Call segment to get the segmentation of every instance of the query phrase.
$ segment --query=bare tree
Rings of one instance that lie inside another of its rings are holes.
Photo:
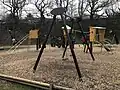
[[[88,7],[87,12],[89,13],[90,17],[90,19],[94,19],[95,18],[103,15],[104,13],[100,11],[102,11],[106,6],[107,8],[110,4],[111,6],[111,4],[113,0],[87,0],[87,3]],[[100,13],[101,12],[101,15]]]
[[[110,9],[110,7],[105,9],[105,11],[104,11],[106,15],[107,18],[108,16],[108,18],[115,15],[115,11],[113,7],[113,5]]]
[[[66,14],[67,14],[72,17],[78,16],[77,15],[77,11],[76,2],[72,0],[69,0],[67,8],[67,10]]]
[[[58,7],[64,7],[66,10],[67,11],[69,3],[70,3],[70,0],[55,0],[55,5]]]
[[[45,14],[47,14],[48,10],[52,8],[53,4],[52,0],[36,0],[31,3],[34,4],[38,11],[40,16],[40,21],[42,25],[42,21],[43,23],[45,19]]]
[[[111,17],[117,15],[115,14],[120,13],[120,5],[119,1],[115,0],[114,0],[112,4],[111,2],[111,5],[105,8],[105,13],[107,17]]]
[[[84,14],[86,11],[88,7],[87,0],[78,0],[78,13],[80,18],[82,19]]]
[[[21,17],[23,7],[26,5],[26,0],[1,0],[2,4],[3,2],[4,8],[5,6],[8,11],[8,13],[9,11],[11,15],[12,13],[13,17],[18,16],[16,17]]]
[[[26,5],[26,0],[1,0],[1,1],[3,5],[7,10],[7,14],[8,13],[10,18],[9,19],[11,20],[6,20],[6,23],[10,24],[11,26],[7,28],[9,28],[13,30],[13,35],[14,33],[13,37],[15,38],[15,32],[18,28],[18,23],[19,19],[21,16],[23,7]]]

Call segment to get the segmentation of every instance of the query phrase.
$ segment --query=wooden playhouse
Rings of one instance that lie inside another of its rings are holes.
[[[94,41],[103,42],[104,40],[105,32],[106,28],[104,27],[96,27],[90,26],[89,30],[90,34],[90,38],[89,36],[90,42],[96,42]]]

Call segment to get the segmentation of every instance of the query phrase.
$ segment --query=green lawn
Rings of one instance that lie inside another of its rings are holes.
[[[0,90],[40,90],[42,89],[38,89],[33,87],[28,86],[15,83],[8,82],[6,81],[0,80]]]

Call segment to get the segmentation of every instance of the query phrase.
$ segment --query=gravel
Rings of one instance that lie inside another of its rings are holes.
[[[84,53],[83,50],[82,46],[78,47],[76,44],[75,49],[76,56],[79,64],[79,66],[82,76],[82,81],[79,80],[78,75],[76,70],[75,65],[73,60],[69,48],[67,51],[67,55],[64,57],[68,59],[62,60],[62,56],[63,50],[62,48],[55,48],[48,46],[45,49],[37,68],[36,72],[34,74],[33,71],[33,67],[37,58],[39,51],[35,51],[35,49],[27,50],[23,50],[23,52],[16,52],[12,54],[0,54],[0,73],[1,73],[18,77],[34,80],[41,82],[51,83],[53,84],[62,86],[72,88],[76,90],[120,90],[120,46],[114,47],[111,53],[104,50],[101,52],[100,53],[100,48],[96,47],[94,47],[94,51],[93,53],[95,57],[95,61],[92,61],[91,57],[89,53]]]

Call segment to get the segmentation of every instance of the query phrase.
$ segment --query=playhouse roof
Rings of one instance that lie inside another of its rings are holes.
[[[92,27],[95,29],[107,29],[104,27]]]
[[[66,27],[69,31],[71,28],[71,27],[67,25],[66,26]],[[61,28],[64,29],[64,27]]]

